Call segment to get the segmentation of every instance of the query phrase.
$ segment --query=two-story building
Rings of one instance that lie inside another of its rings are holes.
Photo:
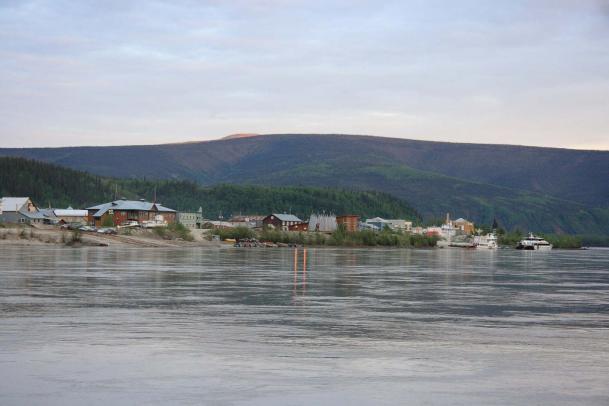
[[[50,224],[52,220],[52,213],[43,212],[39,210],[29,197],[4,197],[0,199],[0,222],[18,224]]]
[[[280,230],[287,231],[290,229],[288,227],[304,222],[296,216],[291,214],[280,214],[274,213],[265,217],[262,222],[264,226],[269,227]]]
[[[177,212],[177,222],[181,224],[190,229],[197,229],[201,228],[203,221],[203,210],[201,206],[198,211],[194,212]]]
[[[88,214],[88,222],[92,225],[99,227],[111,224],[117,226],[127,222],[135,221],[141,224],[145,222],[156,221],[166,222],[168,224],[176,223],[176,211],[165,207],[158,203],[147,202],[142,199],[137,201],[131,200],[120,199],[115,201],[110,202],[87,208]]]

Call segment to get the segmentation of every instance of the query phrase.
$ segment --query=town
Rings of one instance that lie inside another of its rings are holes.
[[[23,226],[44,230],[54,229],[71,230],[79,233],[106,235],[133,235],[135,229],[140,230],[140,235],[154,235],[167,239],[194,241],[193,234],[199,236],[201,241],[223,241],[239,247],[299,245],[376,245],[430,247],[484,248],[495,249],[499,245],[494,229],[477,228],[474,223],[463,218],[452,220],[447,212],[444,223],[430,226],[415,225],[413,219],[387,219],[376,217],[363,219],[354,214],[340,214],[312,213],[307,220],[290,213],[269,213],[250,215],[235,215],[228,219],[209,219],[205,217],[202,208],[196,211],[179,211],[166,207],[155,201],[118,199],[86,208],[40,208],[28,197],[3,197],[0,201],[0,224]],[[552,245],[540,238],[530,235],[538,240],[535,244],[531,240],[531,248],[521,247],[525,249],[551,249]],[[165,230],[178,231],[172,235]]]

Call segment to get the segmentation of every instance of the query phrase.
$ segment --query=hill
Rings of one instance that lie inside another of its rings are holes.
[[[609,198],[609,152],[559,149],[503,145],[461,144],[347,135],[261,135],[251,137],[192,143],[143,146],[18,149],[0,149],[0,155],[23,156],[55,163],[105,176],[140,178],[188,179],[204,185],[228,183],[265,185],[331,187],[385,192],[408,201],[426,218],[441,217],[448,211],[487,224],[495,217],[508,228],[516,227],[550,232],[589,233],[593,229],[609,233],[609,222],[606,216]]]
[[[195,210],[202,207],[206,216],[214,218],[220,215],[226,217],[238,213],[262,214],[287,211],[306,217],[313,212],[353,213],[366,217],[380,215],[392,218],[410,218],[416,220],[420,217],[413,208],[403,201],[383,193],[321,188],[247,186],[231,185],[217,185],[210,187],[202,187],[190,181],[116,179],[100,177],[51,164],[19,158],[0,158],[0,196],[29,196],[40,206],[66,207],[70,205],[74,207],[85,207],[111,200],[116,196],[134,199],[142,198],[151,199],[156,191],[157,200],[169,207],[181,210]]]

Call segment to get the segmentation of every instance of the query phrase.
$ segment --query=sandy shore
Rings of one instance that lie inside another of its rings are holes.
[[[152,232],[147,230],[140,230],[129,235],[116,235],[102,234],[94,232],[80,232],[80,239],[74,240],[75,232],[68,230],[64,230],[54,227],[43,228],[25,227],[8,227],[4,228],[0,228],[0,246],[5,245],[44,245],[85,246],[123,246],[146,247],[177,247],[216,246],[221,245],[217,242],[211,242],[204,239],[202,234],[196,230],[193,233],[194,241],[187,241],[176,239],[170,240],[164,239]]]

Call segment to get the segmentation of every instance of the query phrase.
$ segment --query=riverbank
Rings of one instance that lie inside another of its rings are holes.
[[[55,227],[43,227],[37,228],[26,226],[15,226],[11,227],[0,228],[0,245],[26,245],[30,246],[41,245],[54,245],[72,247],[95,246],[121,246],[144,247],[185,247],[208,246],[219,246],[219,242],[206,240],[201,232],[192,232],[192,241],[176,238],[165,231],[161,232],[150,230],[134,230],[127,233],[121,233],[116,235],[93,232],[84,232],[76,230],[68,230]]]

